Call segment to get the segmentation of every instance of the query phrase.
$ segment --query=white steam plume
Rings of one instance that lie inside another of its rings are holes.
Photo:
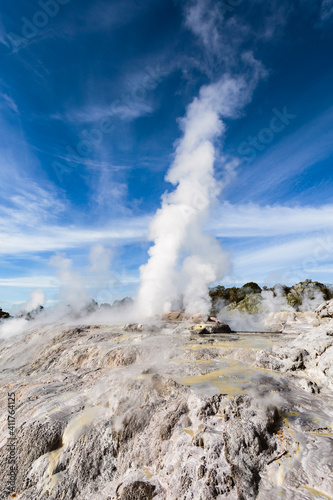
[[[37,288],[30,293],[30,300],[25,303],[21,306],[21,311],[24,312],[28,313],[36,309],[40,306],[43,306],[45,303],[45,295],[43,290],[39,288]]]
[[[90,266],[88,270],[90,276],[90,280],[93,289],[96,293],[107,286],[111,278],[111,272],[110,268],[112,255],[111,250],[106,248],[99,244],[92,246],[89,255]]]
[[[210,304],[207,285],[222,278],[228,264],[228,259],[215,240],[203,232],[203,226],[207,218],[210,207],[219,194],[220,187],[214,176],[214,165],[215,155],[214,140],[224,132],[226,127],[219,117],[235,117],[240,108],[250,100],[255,85],[262,72],[261,64],[254,60],[252,54],[245,54],[244,63],[250,63],[255,70],[248,82],[242,77],[224,77],[215,83],[201,88],[199,96],[188,106],[186,115],[181,121],[183,136],[177,146],[174,161],[165,178],[176,187],[173,192],[164,194],[161,207],[157,212],[150,226],[150,239],[155,242],[149,251],[150,258],[147,264],[141,267],[141,284],[138,296],[138,312],[144,316],[150,316],[169,311],[181,297],[187,313],[198,312],[205,314],[209,311]]]
[[[90,302],[85,283],[82,277],[72,269],[72,261],[60,254],[52,257],[49,264],[56,268],[56,273],[61,283],[60,288],[60,293],[62,301],[65,305],[70,305],[75,310],[79,310]]]

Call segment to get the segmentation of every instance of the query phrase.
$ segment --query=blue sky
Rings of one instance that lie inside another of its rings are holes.
[[[58,254],[71,260],[73,269],[85,277],[92,295],[99,300],[110,300],[135,293],[139,277],[139,266],[147,262],[148,224],[161,201],[161,194],[173,188],[164,178],[173,158],[176,142],[181,136],[180,119],[203,85],[211,83],[227,73],[247,77],[247,61],[256,60],[261,67],[261,75],[250,101],[235,117],[225,120],[226,132],[217,140],[216,177],[223,185],[218,203],[213,206],[207,231],[216,236],[232,260],[224,284],[242,284],[250,280],[269,285],[279,282],[292,283],[309,278],[333,284],[333,206],[332,202],[333,116],[332,86],[333,82],[332,48],[333,0],[264,1],[226,0],[222,2],[173,0],[93,0],[19,0],[1,5],[0,32],[0,169],[0,307],[9,309],[13,304],[26,301],[33,288],[42,287],[50,301],[58,299],[59,278],[50,262]],[[99,288],[91,275],[90,252],[95,245],[102,245],[112,253],[110,273]]]

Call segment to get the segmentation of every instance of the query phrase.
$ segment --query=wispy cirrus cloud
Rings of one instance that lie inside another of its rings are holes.
[[[236,238],[258,237],[267,238],[277,236],[295,235],[326,230],[331,230],[333,233],[333,205],[326,205],[318,207],[302,206],[291,207],[279,205],[271,206],[260,206],[252,203],[235,205],[225,202],[213,213],[213,219],[210,226],[211,231],[218,237]]]
[[[333,0],[323,0],[321,5],[320,12],[320,18],[323,23],[325,23],[331,20],[333,16]]]
[[[185,7],[185,26],[191,30],[201,41],[205,48],[217,52],[221,47],[221,30],[224,19],[221,7],[218,3],[209,2],[202,0],[197,0],[194,2],[188,3]]]
[[[314,276],[321,271],[325,263],[327,267],[332,267],[333,255],[333,243],[332,236],[325,233],[314,234],[304,237],[299,236],[282,242],[278,241],[272,241],[268,244],[262,245],[258,248],[258,244],[236,253],[234,253],[234,258],[233,273],[242,278],[241,281],[252,280],[257,280],[266,283],[273,279],[277,282],[286,283],[293,283]],[[328,273],[324,280],[326,282],[330,282],[333,275]]]
[[[92,229],[84,226],[60,225],[49,219],[45,220],[50,207],[63,210],[64,206],[57,201],[47,201],[37,205],[33,199],[30,206],[25,198],[16,197],[17,206],[6,210],[0,218],[1,241],[0,254],[15,254],[45,251],[49,252],[81,247],[101,241],[109,241],[112,245],[117,245],[146,240],[148,228],[152,215],[148,214],[135,217],[126,217],[115,219],[111,225],[105,225]],[[244,204],[234,205],[226,202],[216,207],[212,215],[212,220],[206,230],[220,238],[241,238],[258,237],[262,244],[267,238],[293,236],[297,237],[301,234],[333,230],[333,205],[325,205],[320,207],[302,206],[292,207],[279,205],[273,206],[261,206],[254,204]],[[35,237],[31,241],[31,229]]]
[[[53,118],[65,119],[71,122],[82,124],[95,123],[113,117],[118,117],[122,120],[127,121],[131,121],[139,117],[151,114],[154,110],[154,105],[150,102],[131,102],[131,104],[122,103],[121,101],[117,99],[110,105],[107,104],[103,105],[89,105],[83,108],[73,111],[68,112],[64,118],[55,115]]]
[[[17,187],[14,193],[6,198],[6,204],[1,205],[0,224],[0,228],[9,226],[13,228],[22,226],[27,227],[35,227],[44,222],[56,219],[59,214],[65,211],[66,205],[63,201],[55,197],[52,193],[33,182],[30,182],[29,190],[21,187]]]
[[[291,185],[285,182],[292,179],[330,157],[333,153],[333,131],[331,127],[333,112],[332,106],[324,112],[279,141],[266,149],[252,164],[246,162],[240,167],[236,185],[231,186],[235,191],[232,195],[234,201],[240,200],[238,194],[242,192],[242,199],[247,201],[260,199],[262,203],[272,203],[272,198],[281,196],[281,191],[285,186],[290,189]]]
[[[212,75],[217,71],[221,71],[221,64],[229,68],[239,65],[242,52],[239,48],[251,34],[250,29],[246,22],[237,16],[237,10],[242,2],[242,0],[235,7],[235,2],[231,1],[221,2],[215,2],[212,0],[191,0],[184,3],[184,21],[185,27],[191,31],[197,40],[199,48],[195,58],[200,61],[200,70]]]
[[[9,255],[38,254],[44,252],[54,252],[74,248],[81,248],[94,243],[107,241],[112,245],[119,245],[131,241],[145,240],[149,217],[131,217],[113,220],[111,225],[92,229],[78,224],[60,223],[59,216],[64,212],[66,204],[44,189],[37,186],[34,192],[19,192],[7,200],[7,206],[2,205],[0,215],[0,255]]]
[[[16,113],[19,113],[19,111],[16,103],[12,97],[8,93],[4,92],[2,93],[0,93],[0,108],[6,107],[9,108]]]
[[[33,276],[29,276],[10,278],[0,278],[0,286],[2,287],[11,288],[15,287],[32,289],[30,288],[58,288],[59,284],[59,280],[53,276],[37,275]]]

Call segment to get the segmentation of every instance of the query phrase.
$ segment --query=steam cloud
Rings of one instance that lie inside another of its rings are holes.
[[[43,290],[39,288],[37,288],[30,293],[30,300],[21,306],[21,311],[27,313],[28,313],[36,309],[40,306],[43,306],[45,303],[45,295]]]
[[[111,256],[111,251],[105,248],[101,245],[96,245],[90,248],[89,258],[90,266],[88,267],[86,275],[82,275],[73,269],[73,265],[72,260],[60,254],[52,257],[49,264],[55,268],[56,274],[60,281],[60,294],[61,304],[65,305],[70,305],[74,311],[79,311],[86,307],[91,301],[89,294],[89,288],[95,295],[100,290],[108,285],[109,280],[111,276],[110,270]]]
[[[59,254],[50,259],[50,265],[54,267],[57,275],[61,283],[60,290],[61,299],[64,304],[70,304],[73,309],[80,309],[90,301],[83,278],[76,272],[72,268],[72,261],[64,256]]]
[[[251,98],[253,90],[262,72],[262,66],[249,54],[244,54],[244,62],[252,66],[252,74],[247,80],[242,77],[224,77],[217,82],[201,88],[199,95],[187,108],[186,116],[180,121],[183,135],[176,148],[175,159],[166,176],[166,180],[175,186],[174,191],[163,195],[161,208],[157,212],[151,224],[149,237],[154,243],[150,250],[148,263],[140,268],[141,282],[137,300],[138,311],[146,317],[167,312],[182,303],[188,313],[208,313],[210,306],[208,291],[208,284],[222,279],[228,265],[228,258],[214,238],[205,233],[203,228],[209,214],[209,210],[219,194],[221,187],[214,177],[214,168],[215,152],[214,141],[225,132],[226,127],[221,118],[235,117],[239,111]]]

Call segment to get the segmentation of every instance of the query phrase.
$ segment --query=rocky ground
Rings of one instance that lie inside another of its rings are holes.
[[[313,318],[317,326],[291,330],[287,333],[214,333],[212,325],[195,325],[182,320],[158,322],[150,325],[74,325],[56,324],[34,325],[20,338],[0,341],[1,377],[0,483],[4,485],[8,483],[8,393],[15,393],[16,481],[16,498],[30,500],[61,499],[164,500],[255,499],[259,500],[333,498],[333,326],[332,301],[319,308]],[[5,485],[0,499],[11,498]]]

